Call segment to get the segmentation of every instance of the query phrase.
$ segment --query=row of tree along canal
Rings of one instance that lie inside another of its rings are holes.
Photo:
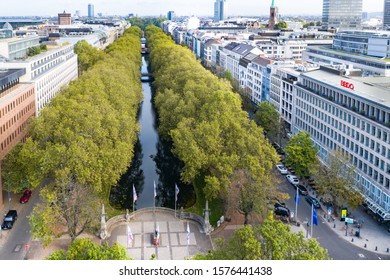
[[[154,95],[149,68],[149,63],[148,56],[144,55],[142,58],[141,74],[142,78],[142,89],[144,97],[143,101],[140,105],[138,115],[138,119],[141,129],[135,148],[133,161],[127,172],[121,178],[118,184],[111,189],[110,202],[116,208],[132,210],[133,201],[133,185],[134,185],[138,198],[135,204],[135,209],[157,206],[175,208],[175,183],[180,190],[178,195],[177,208],[181,207],[186,208],[195,203],[195,194],[193,188],[189,185],[183,184],[180,180],[180,172],[183,165],[171,152],[172,145],[159,137],[157,129],[158,121],[156,111],[153,102],[153,95]],[[154,196],[154,182],[156,185],[156,199]]]

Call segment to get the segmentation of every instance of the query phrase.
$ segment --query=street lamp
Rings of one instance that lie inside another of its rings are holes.
[[[10,176],[8,172],[8,212],[10,209],[10,203],[11,199],[10,194]]]

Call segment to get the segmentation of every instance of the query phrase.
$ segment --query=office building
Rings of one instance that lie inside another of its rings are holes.
[[[224,10],[224,4],[225,0],[216,0],[214,4],[214,21],[223,21],[225,19]]]
[[[63,13],[59,13],[58,16],[58,21],[59,25],[71,25],[71,14],[64,11]]]
[[[96,17],[94,15],[94,5],[92,4],[88,4],[88,18],[92,18]]]
[[[3,63],[4,67],[11,69],[24,68],[26,74],[20,77],[21,82],[33,82],[35,86],[36,110],[36,114],[38,116],[43,107],[53,99],[59,91],[61,87],[67,85],[71,81],[78,77],[78,69],[77,56],[73,50],[74,47],[71,43],[42,53],[23,60]]]
[[[35,91],[33,83],[21,83],[19,79],[26,73],[26,69],[0,69],[0,163],[13,147],[26,137],[28,120],[35,114]],[[3,205],[2,188],[2,184],[0,179],[0,209]],[[0,164],[0,171],[1,169],[1,162]]]
[[[302,54],[302,59],[311,63],[329,64],[336,65],[351,65],[355,68],[361,69],[365,76],[369,75],[390,76],[390,51],[388,47],[390,43],[390,32],[382,31],[347,31],[343,32],[339,32],[335,37],[332,47],[327,47],[309,46]]]
[[[322,16],[323,28],[327,29],[348,30],[357,30],[361,29],[362,13],[362,8],[363,0],[323,0],[323,14]]]
[[[174,11],[169,11],[167,15],[168,20],[174,20],[175,16],[176,16]]]
[[[269,29],[273,30],[275,26],[275,25],[277,22],[277,8],[274,3],[274,0],[272,0],[272,3],[270,9],[270,16],[268,25]]]
[[[28,36],[26,37],[20,37],[22,38],[14,37],[10,38],[0,39],[0,58],[1,56],[8,60],[23,59],[27,57],[27,53],[29,48],[34,47],[39,47],[39,40],[40,40],[39,36]]]
[[[390,30],[390,0],[385,0],[384,3],[384,10],[383,25],[385,30]]]
[[[308,131],[313,141],[319,149],[319,156],[325,163],[331,151],[338,150],[349,157],[351,163],[356,169],[355,188],[362,193],[368,206],[377,216],[381,222],[390,221],[390,88],[385,86],[389,80],[385,77],[357,77],[349,76],[345,70],[321,66],[318,70],[310,71],[301,74],[299,80],[295,85],[295,97],[294,108],[295,118],[292,129],[294,134],[302,130]]]

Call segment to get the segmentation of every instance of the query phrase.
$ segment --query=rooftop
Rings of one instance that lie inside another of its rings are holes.
[[[359,59],[372,60],[378,62],[390,63],[390,58],[380,58],[372,56],[370,56],[354,53],[338,50],[332,49],[331,47],[321,46],[311,46],[306,49],[308,50],[312,49],[316,50],[320,50],[332,53],[338,53],[343,54],[347,56],[361,58]]]
[[[0,69],[0,87],[18,79],[18,78],[26,73],[25,69]]]
[[[365,99],[369,101],[377,104],[382,107],[390,108],[390,88],[377,85],[384,81],[382,78],[389,78],[387,77],[378,77],[378,84],[376,81],[376,77],[351,77],[341,76],[330,72],[325,70],[319,69],[302,74],[303,77],[307,77],[329,85],[342,91],[347,92],[352,95]],[[354,85],[354,90],[349,89],[345,87],[341,86],[341,80],[346,81]]]

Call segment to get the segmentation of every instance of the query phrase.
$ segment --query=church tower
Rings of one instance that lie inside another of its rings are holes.
[[[268,28],[272,30],[274,29],[275,25],[277,22],[277,8],[274,3],[274,0],[272,0],[272,3],[270,9],[270,16],[269,21]]]

